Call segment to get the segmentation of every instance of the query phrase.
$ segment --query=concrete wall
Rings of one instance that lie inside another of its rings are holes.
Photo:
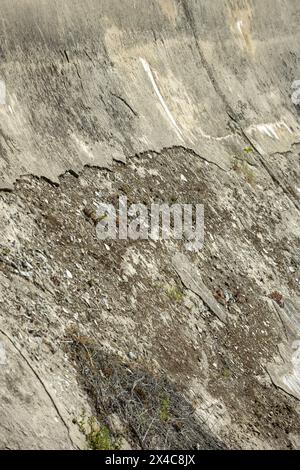
[[[140,0],[1,0],[0,49],[0,77],[6,88],[5,104],[0,104],[0,187],[10,187],[20,175],[31,173],[56,180],[60,174],[71,169],[77,172],[84,164],[108,166],[113,159],[125,160],[126,156],[150,149],[159,150],[165,147],[183,146],[226,169],[230,168],[231,156],[252,143],[260,155],[267,159],[269,155],[290,150],[300,139],[299,111],[291,99],[293,81],[300,79],[299,52],[300,28],[300,4],[297,0]]]

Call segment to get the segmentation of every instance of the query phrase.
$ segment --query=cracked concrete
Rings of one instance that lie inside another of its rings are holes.
[[[59,175],[68,170],[79,171],[85,164],[109,167],[113,159],[121,159],[148,150],[158,151],[176,145],[181,145],[228,169],[228,161],[237,149],[247,145],[244,141],[246,134],[268,163],[268,153],[287,151],[299,138],[300,130],[297,110],[291,99],[291,85],[300,73],[296,59],[299,37],[297,17],[298,1],[291,0],[286,4],[281,26],[276,24],[282,7],[282,0],[262,2],[256,0],[241,7],[238,1],[225,1],[221,7],[218,1],[170,1],[167,8],[155,0],[147,1],[147,16],[142,15],[130,0],[124,2],[103,0],[44,2],[15,0],[18,8],[12,9],[8,0],[2,0],[3,25],[10,24],[9,31],[3,26],[0,33],[3,46],[0,74],[6,86],[6,103],[1,105],[0,115],[2,155],[0,174],[1,186],[8,189],[20,175],[32,173],[56,181]],[[252,53],[249,57],[244,48],[239,49],[240,34],[235,24],[243,25],[243,35],[251,30]],[[284,122],[278,138],[263,128],[263,123],[275,123]],[[244,134],[229,131],[228,113],[235,118]],[[140,60],[147,63],[157,90],[157,96]],[[280,48],[273,38],[273,28],[279,30]],[[268,16],[268,25],[260,21]],[[204,19],[205,29],[199,19]]]
[[[83,411],[105,425],[130,449],[142,448],[145,422],[124,422],[124,413],[107,408],[102,411],[81,371],[94,364],[93,351],[103,351],[108,362],[95,371],[99,385],[109,378],[111,366],[117,361],[119,369],[142,374],[152,383],[172,383],[178,393],[193,411],[193,420],[209,439],[200,445],[250,449],[299,449],[299,173],[300,127],[296,85],[300,79],[299,42],[299,0],[141,0],[137,3],[130,0],[26,0],[2,0],[0,35],[0,188],[8,191],[0,192],[0,373],[0,448],[69,449],[85,448],[86,442],[78,424]],[[94,229],[97,221],[88,215],[100,200],[114,204],[120,195],[126,195],[130,202],[203,203],[205,208],[205,245],[200,253],[187,253],[182,242],[99,242]],[[173,411],[167,420],[174,441],[193,449],[198,439]],[[144,403],[148,385],[141,380],[136,391],[139,403]],[[147,444],[162,442],[157,434]],[[115,432],[111,423],[117,419],[119,431]],[[80,344],[83,352],[80,363],[77,353]],[[161,397],[153,397],[159,407]]]
[[[76,361],[66,357],[66,346],[70,344],[69,331],[74,331],[84,344],[95,343],[109,356],[113,355],[133,371],[138,368],[170,379],[193,406],[196,414],[214,439],[230,448],[295,448],[299,434],[298,399],[281,384],[293,356],[280,354],[283,344],[290,348],[284,318],[279,317],[269,294],[279,290],[287,308],[289,300],[295,304],[299,290],[299,213],[267,172],[251,165],[251,174],[240,165],[227,172],[198,158],[195,153],[176,147],[159,153],[151,152],[129,158],[126,164],[116,162],[110,170],[87,168],[79,175],[65,173],[57,187],[42,179],[27,177],[17,182],[14,192],[1,194],[2,224],[6,229],[1,243],[0,274],[1,331],[6,332],[26,355],[58,405],[60,414],[69,427],[74,445],[84,447],[76,433],[76,422],[84,409],[87,416],[95,415],[97,409],[76,371]],[[129,201],[200,202],[205,206],[205,240],[203,250],[197,253],[186,252],[182,241],[101,241],[97,239],[95,225],[85,210],[100,201],[115,202],[120,195],[126,195]],[[34,447],[34,431],[23,441],[21,431],[28,417],[9,409],[14,446]],[[141,445],[128,428],[121,415],[123,437],[132,449]],[[71,445],[63,421],[57,417],[56,425],[64,435],[63,446]],[[17,391],[6,381],[1,397],[10,396],[14,401]],[[38,444],[41,448],[56,447],[58,442],[50,434],[49,440],[41,439]],[[35,417],[42,413],[45,405],[30,403]],[[8,432],[6,425],[0,432],[3,447]],[[46,428],[54,426],[53,418],[47,418]],[[48,407],[55,416],[56,411],[48,397]],[[108,409],[104,419],[110,424],[111,417]],[[87,365],[94,360],[90,351]]]

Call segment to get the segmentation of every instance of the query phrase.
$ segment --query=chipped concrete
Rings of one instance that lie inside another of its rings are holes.
[[[118,360],[119,369],[164,383],[169,381],[192,411],[196,428],[209,437],[201,446],[253,449],[299,449],[299,238],[299,176],[300,170],[299,77],[299,23],[300,5],[298,0],[179,0],[59,0],[55,2],[32,0],[2,0],[0,87],[0,188],[12,190],[0,192],[0,411],[0,448],[65,449],[85,448],[87,444],[78,424],[82,416],[97,418],[100,426],[107,425],[126,449],[144,448],[143,436],[139,437],[139,425],[133,430],[114,409],[104,413],[83,378],[75,345],[81,345],[83,358],[99,379],[110,378],[109,360]],[[96,235],[96,221],[87,214],[101,202],[115,203],[121,194],[131,202],[199,203],[205,205],[205,244],[200,252],[188,252],[183,241],[100,241]],[[172,416],[168,423],[179,442],[192,449],[196,441],[182,440],[191,428]],[[104,353],[109,363],[94,368],[93,346]],[[141,382],[130,391],[142,403],[146,394]],[[157,407],[162,404],[153,391]]]
[[[237,166],[228,172],[179,147],[129,158],[126,164],[113,163],[111,170],[87,168],[79,175],[67,174],[61,178],[59,187],[31,176],[19,181],[13,193],[1,193],[4,234],[0,255],[0,329],[7,333],[37,373],[45,387],[35,377],[32,386],[39,402],[27,404],[35,417],[48,408],[43,427],[52,429],[54,418],[63,447],[86,447],[76,433],[79,429],[73,421],[79,419],[84,409],[87,417],[95,414],[95,406],[78,377],[75,358],[67,352],[72,346],[70,331],[89,349],[89,341],[96,343],[106,354],[116,356],[133,371],[138,368],[170,379],[193,406],[195,414],[208,428],[211,435],[228,448],[295,448],[300,433],[297,396],[281,384],[285,376],[289,381],[295,343],[286,335],[296,327],[282,320],[290,318],[299,290],[299,213],[286,195],[265,170],[258,169],[258,155],[254,153],[254,176]],[[85,208],[95,206],[99,201],[116,203],[119,195],[126,195],[129,201],[200,202],[205,206],[205,244],[199,252],[186,252],[184,241],[101,241],[97,239],[95,224],[85,213]],[[14,414],[13,403],[9,409],[10,429],[0,427],[1,442],[6,446],[5,435],[14,436],[13,447],[22,447],[22,433],[29,414]],[[60,445],[51,432],[37,443],[34,434],[38,428],[33,424],[32,439],[27,438],[25,446],[56,447]],[[19,404],[25,399],[5,380],[2,396],[9,396]],[[286,308],[280,308],[281,318],[268,295],[279,290]],[[127,430],[124,437],[128,448],[140,448],[140,443]],[[60,414],[70,431],[71,441],[67,429],[46,392],[45,388],[54,399]],[[290,156],[282,155],[290,175]],[[285,344],[286,356],[278,348],[279,344]],[[0,366],[0,375],[6,371],[5,366]],[[13,345],[8,343],[7,358]],[[15,353],[22,363],[22,355]]]
[[[226,168],[235,149],[244,145],[242,136],[229,124],[228,111],[245,131],[254,124],[258,126],[283,120],[293,133],[280,133],[280,139],[269,139],[267,134],[274,133],[270,128],[258,133],[256,143],[266,157],[271,152],[289,150],[293,143],[300,140],[300,132],[297,109],[291,99],[291,86],[300,74],[298,62],[293,59],[297,56],[299,37],[297,15],[299,2],[292,0],[282,6],[282,0],[242,2],[235,0],[220,5],[219,0],[206,1],[142,0],[137,9],[136,2],[112,0],[102,0],[45,2],[16,0],[17,7],[12,9],[9,0],[3,0],[1,6],[3,21],[0,31],[3,46],[0,77],[6,88],[5,103],[0,105],[1,147],[0,177],[1,187],[10,188],[18,176],[30,173],[57,181],[58,176],[68,170],[79,171],[85,164],[106,167],[115,159],[124,161],[128,156],[148,150],[160,151],[164,147],[183,145]],[[280,46],[274,37],[274,30],[278,31]],[[9,33],[4,24],[11,24]]]
[[[282,322],[286,335],[286,342],[279,344],[279,349],[281,360],[278,364],[270,364],[268,367],[268,371],[275,385],[279,387],[299,400],[300,400],[300,309],[299,302],[293,302],[289,299],[286,299],[284,307],[280,307],[275,302],[275,307]]]

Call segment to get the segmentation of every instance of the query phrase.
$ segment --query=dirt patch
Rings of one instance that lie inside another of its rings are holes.
[[[113,171],[87,167],[80,175],[65,174],[57,187],[42,179],[30,177],[17,182],[15,193],[1,193],[6,235],[0,246],[0,282],[1,320],[26,350],[31,359],[47,372],[50,367],[61,398],[68,409],[70,389],[79,396],[84,388],[95,407],[95,391],[88,380],[100,380],[104,360],[111,361],[127,397],[133,384],[131,374],[136,380],[146,375],[145,394],[156,387],[158,392],[147,417],[158,425],[157,414],[159,397],[164,388],[178,400],[177,389],[184,398],[177,406],[192,406],[201,423],[205,420],[209,436],[231,448],[290,448],[290,436],[300,432],[296,401],[274,388],[266,371],[267,362],[280,359],[277,346],[286,336],[268,294],[278,291],[286,299],[298,295],[297,259],[293,248],[298,244],[295,228],[289,232],[283,212],[296,221],[299,217],[287,198],[264,171],[259,172],[254,186],[235,170],[227,172],[205,163],[193,153],[174,148],[160,153],[148,153],[131,158],[127,165],[115,164]],[[128,203],[205,204],[205,241],[203,249],[196,253],[186,253],[184,240],[170,240],[154,242],[150,240],[98,240],[96,234],[95,221],[91,215],[99,202],[117,203],[120,195],[128,197]],[[90,352],[100,364],[74,388],[74,364],[64,358],[66,333],[70,327],[77,328],[98,346]],[[172,264],[172,258],[176,252],[184,252],[199,271],[204,284],[228,315],[228,321],[225,326],[201,299],[183,285]],[[186,438],[172,428],[166,447],[180,446],[179,439],[188,449],[196,444],[194,423]],[[165,424],[145,437],[145,445],[163,445],[160,436]],[[136,447],[148,430],[135,423],[139,436],[134,438],[132,429],[128,438]],[[275,407],[278,411],[277,426],[271,426],[269,415]],[[70,379],[68,387],[56,380],[67,374]],[[78,405],[69,412],[77,419],[82,411]],[[107,383],[105,378],[110,397],[114,395],[114,385]],[[125,422],[125,408],[120,407],[120,418]],[[286,243],[280,243],[280,233],[286,233]],[[96,413],[105,416],[98,402]],[[139,406],[135,399],[132,410]],[[172,414],[172,422],[179,417]]]

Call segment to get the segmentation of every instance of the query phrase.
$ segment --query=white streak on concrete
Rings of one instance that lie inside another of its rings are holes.
[[[260,124],[262,125],[258,125],[257,128],[259,132],[268,136],[271,138],[275,138],[275,139],[279,140],[278,134],[276,132],[276,126],[275,126],[271,124]]]
[[[293,104],[298,105],[300,105],[300,80],[295,80],[292,85],[291,87],[294,92],[293,92],[291,97]]]
[[[140,58],[140,62],[142,63],[143,67],[149,78],[155,92],[165,112],[168,119],[175,131],[180,140],[184,141],[182,132],[171,113],[161,94],[157,85],[154,77],[150,67],[148,63],[144,58]],[[220,141],[225,141],[237,137],[232,134],[230,134],[223,136],[219,137],[215,137],[207,134],[202,130],[200,126],[198,126],[198,130],[200,133],[202,138],[209,140]],[[196,143],[190,138],[188,139],[194,144]]]
[[[236,136],[232,134],[224,135],[226,136],[216,137],[212,136],[207,134],[203,132],[203,131],[199,126],[198,130],[199,130],[202,137],[209,140],[220,141],[222,141],[230,139],[237,137]]]
[[[250,126],[247,130],[250,134],[253,134],[253,132],[258,131],[262,134],[263,134],[271,138],[276,140],[280,140],[280,138],[278,134],[278,131],[285,129],[291,134],[293,134],[291,130],[284,121],[277,121],[279,122],[271,123],[267,123]]]
[[[0,341],[0,365],[4,365],[7,363],[6,356],[6,352],[5,347]]]
[[[292,394],[299,397],[300,395],[300,341],[298,340],[293,342],[292,347],[293,352],[292,354],[290,366],[290,372],[282,376],[282,380],[286,387],[291,390]]]
[[[4,81],[5,80],[0,79],[0,105],[5,105],[6,103],[6,85]]]
[[[142,62],[143,67],[149,78],[155,92],[162,106],[169,121],[176,133],[179,139],[183,141],[184,140],[182,134],[182,133],[170,111],[162,96],[157,85],[150,67],[148,63],[145,59],[141,58],[140,57],[141,64]]]
[[[244,21],[240,20],[236,22],[238,23],[236,24],[238,29],[241,35],[242,34],[243,36],[243,32],[242,30],[243,26],[243,22]]]
[[[293,133],[292,131],[284,121],[281,122],[282,126],[286,128],[290,134],[294,134]]]
[[[72,137],[76,143],[76,144],[82,151],[84,153],[90,158],[93,160],[95,159],[94,155],[93,154],[89,148],[84,142],[79,139],[78,138],[75,134],[72,134]]]

